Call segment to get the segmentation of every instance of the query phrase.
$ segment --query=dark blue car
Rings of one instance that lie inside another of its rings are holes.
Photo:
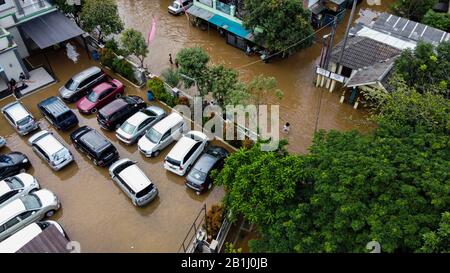
[[[45,118],[55,127],[59,130],[66,131],[78,125],[79,121],[77,117],[74,113],[60,98],[56,97],[50,97],[39,103],[38,107]]]

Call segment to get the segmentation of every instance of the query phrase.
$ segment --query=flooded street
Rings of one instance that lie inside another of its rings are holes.
[[[354,110],[351,105],[339,103],[341,92],[338,90],[332,93],[314,86],[315,68],[318,62],[321,49],[321,42],[290,57],[286,60],[275,61],[269,64],[261,63],[245,66],[259,60],[257,56],[250,57],[245,55],[244,52],[227,44],[217,31],[204,31],[190,25],[186,16],[182,15],[177,17],[169,15],[166,9],[172,0],[117,0],[120,14],[126,26],[140,30],[147,38],[153,15],[157,20],[157,26],[156,37],[150,45],[150,51],[146,64],[152,73],[158,74],[169,66],[168,57],[170,52],[174,57],[177,52],[183,48],[198,45],[202,47],[209,53],[212,63],[219,64],[239,69],[243,80],[247,80],[261,74],[274,77],[278,80],[279,86],[285,93],[283,101],[273,103],[280,104],[280,125],[291,122],[291,132],[288,138],[291,144],[289,149],[293,152],[305,153],[310,145],[316,125],[317,115],[321,92],[323,91],[321,110],[317,128],[328,130],[332,129],[345,130],[357,129],[361,131],[367,131],[372,126],[366,121],[367,116],[365,112],[360,110]],[[369,9],[373,11],[386,11],[392,0],[384,0],[381,6],[370,6],[364,1],[358,7],[358,12],[362,9]],[[335,44],[342,39],[345,33],[346,24],[350,15],[350,10],[347,10],[345,19],[338,27]],[[321,41],[321,36],[328,33],[332,30],[328,28],[316,36],[316,41]]]
[[[88,116],[81,116],[76,109],[74,111],[80,119],[80,126],[87,125],[93,127],[106,136],[117,148],[121,157],[138,161],[141,168],[156,185],[159,190],[159,197],[144,208],[135,208],[129,199],[112,181],[106,169],[95,167],[91,161],[75,149],[70,140],[70,133],[59,132],[52,128],[38,111],[37,104],[44,99],[56,95],[58,88],[77,72],[96,64],[87,60],[85,54],[80,63],[75,64],[68,59],[64,51],[50,51],[52,65],[60,81],[46,89],[22,99],[24,104],[40,122],[40,128],[52,131],[62,140],[74,155],[76,161],[59,172],[53,172],[46,163],[35,154],[27,143],[28,137],[20,138],[2,115],[0,119],[0,134],[7,139],[7,146],[0,152],[21,151],[29,157],[33,167],[28,172],[37,178],[43,188],[47,188],[55,193],[61,200],[62,208],[53,218],[63,225],[71,239],[80,242],[82,252],[176,252],[180,246],[198,212],[204,203],[210,206],[220,201],[223,195],[222,188],[215,188],[211,193],[200,196],[185,188],[184,179],[165,171],[163,167],[163,159],[173,146],[168,147],[158,158],[148,159],[140,154],[136,145],[128,146],[119,143],[114,133],[101,130],[94,115]],[[129,85],[120,78],[127,86],[125,90],[127,94],[135,94],[145,98],[144,92]],[[0,102],[0,108],[15,99],[10,97]],[[84,54],[80,48],[79,53]],[[74,108],[74,104],[69,106]]]

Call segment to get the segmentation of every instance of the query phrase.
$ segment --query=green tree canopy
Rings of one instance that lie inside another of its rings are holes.
[[[313,30],[310,21],[310,11],[303,9],[302,1],[294,0],[248,0],[244,2],[246,12],[244,16],[244,26],[249,29],[254,29],[256,33],[256,40],[267,48],[270,52],[279,52],[289,48],[285,53],[291,53],[296,50],[310,46],[313,40]],[[262,32],[257,31],[262,29]]]
[[[393,3],[391,8],[395,14],[413,20],[417,22],[421,22],[423,17],[434,5],[439,0],[397,0]]]
[[[210,59],[207,53],[200,47],[183,48],[176,56],[176,61],[179,67],[178,71],[182,77],[181,78],[187,88],[192,87],[196,81],[198,86],[199,92],[203,95],[208,94],[207,85],[206,87],[207,81],[208,63]],[[183,77],[183,75],[186,76],[188,77]]]
[[[119,15],[117,5],[115,0],[86,0],[82,7],[82,11],[80,16],[84,30],[85,30],[96,35],[99,41],[103,42],[106,37],[112,34],[118,34],[124,29],[124,25]]]
[[[423,23],[432,27],[448,32],[450,29],[450,18],[449,14],[445,13],[438,13],[430,9],[424,16],[422,22]]]
[[[76,5],[76,1],[72,1],[72,3],[69,2],[71,1],[65,0],[55,0],[54,2],[57,7],[64,13],[71,16],[74,19],[78,26],[81,26],[80,16],[83,4],[84,4],[85,0],[80,0],[80,5]]]
[[[148,45],[146,41],[141,32],[133,29],[126,29],[121,35],[121,48],[125,54],[134,56],[138,58],[140,62],[141,67],[145,66],[144,65],[144,61],[149,51],[148,49]]]
[[[377,118],[378,128],[366,135],[356,132],[320,132],[315,136],[309,155],[290,155],[285,153],[261,151],[258,145],[250,150],[242,150],[228,158],[224,169],[217,177],[217,183],[226,186],[225,205],[234,212],[241,214],[260,228],[260,239],[250,242],[251,251],[262,252],[367,252],[366,246],[371,240],[379,241],[384,252],[422,252],[429,249],[433,251],[444,251],[448,236],[445,230],[447,219],[440,216],[450,208],[450,138],[448,131],[450,104],[445,98],[427,93],[423,94],[410,89],[400,89],[387,99],[386,106],[381,108],[382,114]]]
[[[439,93],[450,99],[450,74],[447,72],[450,71],[450,42],[443,42],[435,49],[431,44],[420,42],[414,50],[407,49],[403,51],[400,57],[396,60],[395,67],[395,72],[402,77],[407,85],[412,87],[423,93],[428,92]]]
[[[425,234],[423,237],[424,241],[424,245],[421,249],[421,252],[430,253],[450,253],[450,212],[446,212],[442,214],[442,218],[438,229]]]

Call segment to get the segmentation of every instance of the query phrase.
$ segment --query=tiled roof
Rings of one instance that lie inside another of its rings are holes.
[[[385,83],[385,80],[391,71],[394,64],[395,58],[386,61],[377,63],[372,66],[367,68],[363,68],[357,71],[354,75],[350,77],[346,84],[347,87],[355,87],[364,85],[368,85],[376,83]]]
[[[342,60],[340,64],[353,70],[368,67],[385,60],[393,58],[401,54],[401,50],[398,49],[386,44],[376,41],[366,37],[350,36],[348,40]],[[339,60],[344,42],[342,40],[333,50],[331,54],[331,61],[335,63],[339,62]]]

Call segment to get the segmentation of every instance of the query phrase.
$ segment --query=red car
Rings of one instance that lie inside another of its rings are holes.
[[[100,84],[93,88],[91,92],[80,100],[77,104],[77,107],[80,112],[84,114],[88,114],[95,113],[104,106],[111,102],[117,98],[119,98],[123,95],[124,91],[124,85],[119,81],[113,78],[113,80],[106,82]]]

